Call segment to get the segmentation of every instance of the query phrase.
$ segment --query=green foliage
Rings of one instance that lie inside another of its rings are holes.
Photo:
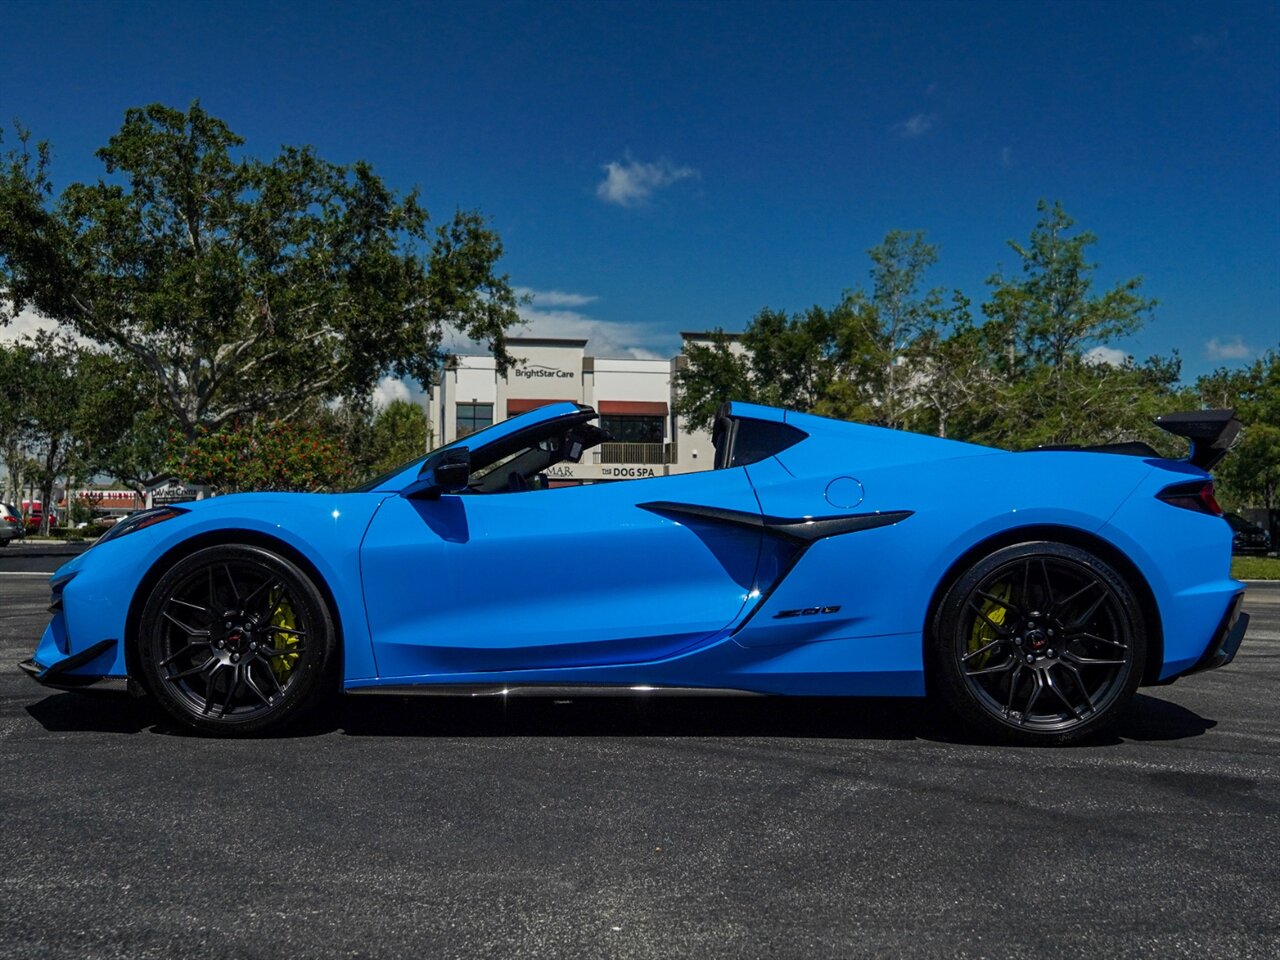
[[[938,249],[917,232],[892,231],[871,251],[870,288],[850,290],[836,307],[789,316],[780,310],[761,310],[742,336],[745,353],[733,356],[721,345],[687,349],[687,367],[677,374],[677,412],[696,425],[705,425],[719,403],[732,398],[756,400],[879,425],[905,428],[1011,448],[1138,439],[1174,450],[1177,445],[1150,424],[1152,418],[1177,404],[1178,356],[1105,364],[1089,351],[1137,331],[1155,304],[1139,294],[1141,281],[1133,278],[1099,294],[1094,289],[1094,266],[1085,255],[1097,239],[1088,232],[1072,232],[1074,223],[1058,204],[1039,204],[1040,219],[1026,244],[1010,243],[1022,264],[1016,277],[991,277],[992,295],[982,308],[985,321],[975,324],[967,298],[925,285],[926,273],[938,260]]]
[[[673,377],[676,387],[675,412],[693,429],[710,430],[716,413],[722,404],[730,400],[758,402],[749,361],[742,351],[734,349],[734,342],[721,328],[712,333],[709,344],[687,343],[681,363]]]
[[[369,428],[368,441],[362,460],[362,468],[371,476],[380,475],[407,461],[424,454],[429,446],[429,436],[423,407],[408,401],[395,400],[380,410],[373,417]]]
[[[815,305],[804,313],[788,316],[785,312],[766,308],[760,311],[749,325],[742,338],[745,355],[750,357],[750,375],[757,402],[773,405],[792,405],[811,407],[823,397],[837,375],[838,353],[838,320],[833,313]]]
[[[241,156],[242,139],[195,103],[185,112],[157,104],[127,111],[123,126],[97,154],[109,176],[95,183],[73,183],[54,199],[47,148],[19,129],[17,146],[0,161],[0,285],[8,306],[0,305],[0,323],[28,306],[130,363],[148,376],[158,409],[147,427],[172,421],[188,438],[258,414],[287,420],[317,400],[364,398],[387,371],[427,379],[441,359],[440,347],[446,327],[490,344],[505,370],[505,332],[517,319],[518,298],[496,268],[503,246],[478,213],[460,212],[432,233],[416,192],[399,196],[364,161],[342,166],[322,160],[311,147],[286,147],[269,162]],[[122,452],[124,459],[136,463],[138,451]]]
[[[1097,265],[1086,260],[1087,249],[1098,241],[1096,235],[1086,231],[1068,235],[1075,223],[1056,202],[1051,206],[1042,200],[1037,207],[1041,217],[1025,246],[1011,240],[1009,246],[1020,257],[1021,276],[1009,277],[999,273],[988,279],[994,293],[982,309],[1008,339],[1011,349],[1009,365],[1061,370],[1093,348],[1137,332],[1156,303],[1140,296],[1141,278],[1129,279],[1100,295],[1093,293],[1092,274]]]
[[[68,518],[70,527],[74,529],[79,523],[91,521],[94,517],[94,508],[101,498],[87,497],[77,497],[68,504]]]
[[[912,346],[911,361],[915,376],[913,395],[916,402],[909,415],[913,428],[948,437],[958,430],[963,435],[973,436],[979,430],[983,413],[989,409],[991,399],[1001,388],[1001,381],[990,365],[990,344],[985,331],[972,323],[968,300],[957,292],[953,295],[952,324],[949,333],[937,327],[923,332]]]
[[[922,234],[894,231],[869,252],[872,262],[870,292],[850,291],[832,308],[816,306],[797,314],[765,308],[754,317],[741,337],[742,351],[732,352],[723,336],[709,347],[686,346],[686,366],[676,373],[676,412],[694,426],[708,427],[717,407],[727,399],[744,399],[891,426],[907,426],[916,400],[918,375],[911,373],[926,343],[936,348],[945,330],[968,323],[967,302],[957,294],[948,306],[940,289],[922,291],[924,273],[937,259],[936,248],[926,243]]]
[[[8,355],[1,371],[5,381],[0,389],[8,398],[5,404],[16,416],[11,425],[14,448],[19,451],[28,475],[36,483],[42,504],[52,504],[54,482],[73,465],[77,451],[73,430],[80,417],[80,398],[76,386],[77,377],[88,359],[85,352],[67,339],[42,332],[35,337],[27,338],[5,351]],[[52,511],[44,509],[39,533],[47,533]]]
[[[975,439],[1006,446],[1108,442],[1125,438],[1164,442],[1150,425],[1152,399],[1166,400],[1179,375],[1178,358],[1154,358],[1142,367],[1129,360],[1117,366],[1090,357],[1089,351],[1139,330],[1156,303],[1139,295],[1141,280],[1133,277],[1100,294],[1093,291],[1095,264],[1088,261],[1086,252],[1098,239],[1089,231],[1070,233],[1075,223],[1058,204],[1039,203],[1040,218],[1027,244],[1009,243],[1021,262],[1017,276],[997,274],[989,279],[993,294],[984,306],[992,370],[998,375],[998,387],[986,409],[977,412],[982,423],[972,431]]]
[[[909,363],[927,337],[933,343],[948,326],[967,322],[967,303],[958,296],[948,308],[939,289],[921,292],[924,273],[937,259],[936,248],[924,242],[923,234],[894,231],[869,252],[872,262],[870,293],[850,291],[831,309],[816,305],[796,315],[765,307],[751,320],[741,338],[742,350],[735,353],[721,330],[710,346],[687,345],[685,366],[676,373],[676,412],[693,426],[707,428],[720,404],[729,399],[749,400],[893,426],[903,426],[913,402],[914,384]]]
[[[1224,501],[1233,505],[1256,504],[1271,510],[1280,507],[1280,354],[1273,349],[1243,370],[1220,369],[1199,379],[1196,390],[1201,401],[1209,407],[1233,407],[1245,427],[1236,447],[1217,469]]]
[[[859,307],[855,312],[860,318],[872,350],[871,359],[875,367],[875,395],[879,398],[880,416],[876,419],[886,427],[903,427],[912,403],[911,359],[922,353],[921,348],[929,337],[937,337],[950,319],[942,309],[943,293],[937,289],[920,292],[925,272],[938,261],[938,248],[925,242],[923,232],[891,231],[880,244],[868,251],[873,264],[871,296],[854,295]]]
[[[231,423],[215,429],[198,426],[195,438],[189,439],[179,432],[172,436],[165,469],[183,482],[208,485],[218,494],[251,491],[314,491],[338,489],[349,484],[351,463],[341,445],[322,432],[295,424],[264,419],[245,425]]]

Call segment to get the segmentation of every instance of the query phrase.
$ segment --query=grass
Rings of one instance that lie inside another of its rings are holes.
[[[1235,578],[1245,580],[1280,580],[1280,558],[1272,557],[1246,557],[1238,556],[1232,558],[1232,574]]]

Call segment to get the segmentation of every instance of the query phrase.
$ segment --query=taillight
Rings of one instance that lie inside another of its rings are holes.
[[[1163,489],[1157,495],[1158,499],[1175,506],[1219,517],[1224,516],[1224,511],[1216,500],[1213,481],[1195,481],[1177,484]]]

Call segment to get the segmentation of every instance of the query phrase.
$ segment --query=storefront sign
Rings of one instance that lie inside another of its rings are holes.
[[[577,375],[575,371],[566,370],[539,365],[524,365],[513,369],[514,377],[521,379],[574,379]]]

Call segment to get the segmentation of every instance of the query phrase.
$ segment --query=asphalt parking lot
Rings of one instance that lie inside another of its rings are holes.
[[[437,702],[429,699],[348,702],[316,729],[276,739],[232,743],[179,735],[161,726],[145,704],[111,696],[46,692],[16,671],[46,622],[47,587],[19,570],[56,562],[12,557],[0,571],[0,957],[40,957],[901,956],[1276,956],[1280,948],[1280,585],[1253,586],[1246,605],[1254,620],[1239,658],[1226,669],[1144,693],[1114,738],[1060,751],[975,744],[918,702],[743,700]]]

